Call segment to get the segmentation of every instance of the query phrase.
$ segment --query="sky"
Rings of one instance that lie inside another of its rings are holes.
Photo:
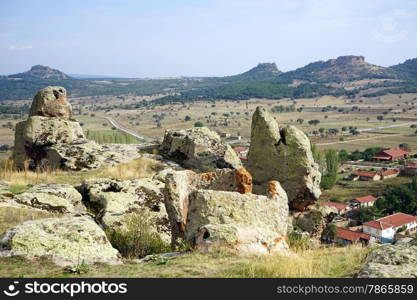
[[[70,74],[104,75],[126,77],[220,76],[231,75],[243,72],[262,62],[275,62],[280,70],[285,71],[296,69],[314,61],[325,60],[343,55],[363,55],[368,62],[384,66],[392,65],[417,56],[417,0],[294,0],[290,1],[274,0],[116,0],[75,0],[67,1],[31,0],[0,0],[0,74],[11,74],[26,71],[33,65],[40,64],[49,66]]]

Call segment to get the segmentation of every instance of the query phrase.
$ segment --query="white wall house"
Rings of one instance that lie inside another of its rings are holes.
[[[392,215],[378,219],[373,221],[367,222],[363,224],[363,232],[370,235],[372,240],[374,240],[385,243],[393,242],[396,233],[400,228],[405,227],[404,232],[413,233],[417,232],[417,217],[402,213],[397,213]]]

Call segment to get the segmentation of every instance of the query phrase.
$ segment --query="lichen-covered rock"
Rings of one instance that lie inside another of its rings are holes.
[[[313,209],[309,211],[306,211],[300,214],[295,220],[296,227],[309,234],[313,241],[319,241],[327,224],[331,222],[334,218],[334,217],[338,215],[338,211],[333,207],[328,207],[322,206],[317,209]]]
[[[293,126],[289,126],[280,128],[277,123],[264,108],[257,107],[252,119],[251,138],[251,143],[248,155],[248,160],[247,169],[252,174],[255,193],[262,193],[266,188],[268,182],[272,180],[278,180],[288,195],[290,208],[297,210],[303,210],[318,199],[321,193],[320,188],[321,175],[312,155],[310,142],[306,135],[300,130]]]
[[[384,244],[371,251],[368,255],[364,265],[358,274],[359,277],[382,278],[390,278],[394,277],[405,278],[417,278],[417,239],[408,238],[407,240],[398,242],[394,245],[390,244]]]
[[[288,200],[285,193],[273,194],[271,198],[266,196],[250,194],[242,194],[234,192],[207,190],[197,190],[190,194],[190,200],[185,233],[187,240],[195,243],[197,248],[207,251],[219,247],[233,250],[241,254],[263,254],[287,249],[286,236],[287,232]],[[280,189],[279,183],[275,181],[275,191]]]
[[[76,265],[84,262],[88,264],[95,263],[101,263],[116,264],[121,262],[119,252],[112,247],[102,229],[96,224],[92,218],[86,216],[80,217],[66,216],[68,217],[57,218],[41,219],[33,221],[28,221],[6,232],[0,239],[0,248],[2,252],[6,252],[11,255],[21,255],[29,258],[46,257],[52,259],[57,265]]]
[[[48,86],[38,91],[33,100],[29,115],[32,116],[57,117],[69,119],[72,117],[72,109],[70,103],[66,100],[67,93],[65,88],[58,86]]]
[[[147,179],[127,180],[103,179],[90,179],[83,181],[81,188],[82,193],[88,198],[87,204],[97,211],[98,216],[98,220],[106,229],[119,230],[125,230],[129,217],[133,214],[142,211],[156,220],[153,229],[160,234],[161,238],[168,242],[171,240],[168,216],[165,208],[163,191],[164,185],[162,182],[146,178]]]
[[[172,238],[172,244],[175,245],[177,238],[185,238],[185,229],[188,211],[189,199],[189,195],[194,191],[200,189],[204,189],[230,191],[242,193],[250,192],[252,188],[250,175],[244,168],[238,169],[218,169],[212,172],[202,173],[196,173],[190,170],[176,171],[173,170],[164,172],[165,194],[165,205],[171,222]],[[158,178],[162,177],[158,175]]]
[[[205,127],[200,128],[195,128],[184,130],[167,130],[160,148],[161,154],[167,158],[175,161],[179,163],[184,167],[192,169],[196,169],[204,172],[213,170],[219,168],[242,168],[242,164],[239,158],[233,149],[228,145],[222,142],[218,134]]]
[[[34,186],[25,192],[14,196],[12,201],[28,206],[44,210],[55,211],[62,213],[82,214],[87,212],[82,200],[82,196],[73,186],[66,184],[41,184]]]

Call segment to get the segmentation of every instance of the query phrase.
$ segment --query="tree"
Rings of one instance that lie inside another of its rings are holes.
[[[184,119],[184,121],[190,121],[191,119],[191,117],[187,115],[186,115]]]
[[[339,160],[342,161],[347,161],[349,160],[349,156],[348,152],[344,149],[341,149],[339,152]]]
[[[194,123],[194,127],[204,127],[204,124],[200,121],[198,121]]]
[[[309,120],[308,123],[311,125],[316,126],[321,122],[318,120]]]
[[[378,116],[377,115],[377,119],[378,121],[382,121],[384,118],[384,116],[380,116],[382,115]]]

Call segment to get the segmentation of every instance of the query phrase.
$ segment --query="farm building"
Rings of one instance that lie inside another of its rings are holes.
[[[360,243],[363,245],[367,245],[368,244],[370,239],[370,235],[362,232],[358,232],[339,227],[336,228],[337,234],[336,241],[346,246],[349,245],[353,244]]]
[[[380,172],[380,175],[382,180],[396,177],[400,174],[400,170],[398,169],[387,169],[389,170],[384,170]]]
[[[395,240],[395,235],[399,229],[404,229],[404,232],[414,234],[417,230],[417,217],[403,213],[395,213],[395,214],[375,220],[367,222],[363,224],[363,232],[370,235],[373,239],[379,241],[383,243],[389,243]]]
[[[401,160],[409,157],[410,156],[410,152],[400,148],[395,148],[397,149],[392,149],[384,150],[375,154],[372,158],[378,161],[384,161],[391,162]]]
[[[373,206],[377,198],[371,195],[366,195],[368,196],[359,197],[353,200],[353,204],[354,203],[359,207],[368,207]]]
[[[403,173],[408,176],[417,176],[417,162],[406,162],[403,169]]]
[[[376,172],[366,171],[357,170],[353,172],[352,173],[349,177],[350,180],[354,181],[358,180],[369,181],[377,181],[381,179],[381,175]]]
[[[250,150],[246,147],[235,147],[234,150],[238,156],[241,160],[245,160],[247,159],[247,155],[249,151]]]

